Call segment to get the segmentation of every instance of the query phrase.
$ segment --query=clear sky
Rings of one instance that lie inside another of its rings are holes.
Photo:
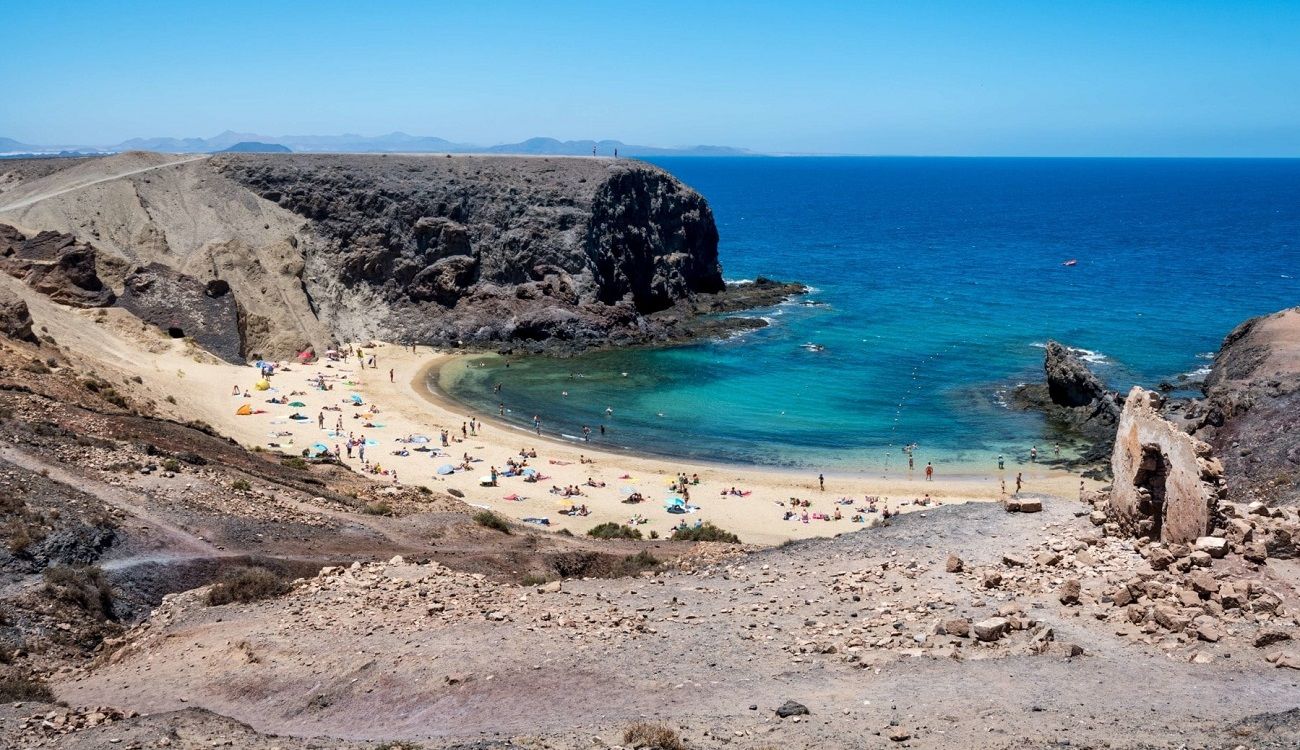
[[[0,135],[35,144],[111,144],[133,136],[210,136],[226,129],[269,135],[408,132],[488,145],[542,134],[562,138],[611,138],[648,145],[723,144],[771,152],[967,155],[1300,155],[1300,0],[1069,2],[926,2],[922,0],[815,2],[578,2],[319,0],[310,2],[181,0],[177,2],[11,0],[0,13],[5,49],[0,55]]]

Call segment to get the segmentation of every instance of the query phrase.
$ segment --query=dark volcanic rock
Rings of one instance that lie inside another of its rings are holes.
[[[221,280],[202,281],[156,263],[137,269],[125,278],[123,293],[117,304],[142,319],[165,330],[174,338],[191,337],[198,345],[227,361],[242,364],[244,352],[240,323],[240,309],[228,284]]]
[[[1106,391],[1103,385],[1083,362],[1065,347],[1057,342],[1050,340],[1046,343],[1044,366],[1049,397],[1052,403],[1058,406],[1072,408],[1087,407],[1105,398]]]
[[[114,297],[113,291],[103,284],[96,272],[96,254],[93,246],[78,241],[73,235],[47,231],[28,238],[9,225],[0,225],[0,267],[58,303],[78,307],[102,307],[112,304]]]
[[[1091,444],[1076,464],[1098,464],[1109,461],[1122,408],[1118,395],[1107,391],[1102,383],[1070,349],[1054,341],[1048,341],[1044,361],[1045,383],[1021,385],[1013,394],[1013,403],[1020,408],[1044,411],[1051,426],[1065,434],[1084,438]]]
[[[1219,351],[1204,387],[1206,398],[1184,408],[1186,424],[1200,438],[1212,444],[1224,465],[1231,499],[1242,502],[1262,500],[1270,504],[1300,505],[1300,308],[1294,308],[1248,320],[1229,333]]]
[[[0,288],[0,333],[11,338],[24,341],[35,342],[36,338],[32,330],[32,321],[27,304],[21,299],[7,290]]]
[[[658,167],[627,160],[349,155],[223,156],[213,159],[220,172],[310,221],[306,228],[324,241],[307,244],[304,284],[319,315],[343,336],[362,335],[435,343],[518,345],[550,350],[675,340],[688,335],[685,317],[727,310],[721,296],[725,289],[717,256],[718,233],[706,200]]]

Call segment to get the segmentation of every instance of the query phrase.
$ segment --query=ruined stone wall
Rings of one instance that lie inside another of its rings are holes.
[[[1114,482],[1110,500],[1110,515],[1123,533],[1169,543],[1194,544],[1196,539],[1210,533],[1217,519],[1219,499],[1225,494],[1222,464],[1211,455],[1211,446],[1181,431],[1159,413],[1162,396],[1135,386],[1128,395],[1119,423],[1112,459]]]

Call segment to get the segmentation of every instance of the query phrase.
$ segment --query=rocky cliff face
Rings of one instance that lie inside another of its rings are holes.
[[[215,157],[212,164],[224,175],[309,221],[309,231],[323,241],[306,244],[304,285],[318,314],[343,336],[366,336],[462,343],[565,341],[581,344],[647,341],[671,335],[671,326],[646,316],[672,309],[698,295],[720,293],[724,288],[717,256],[718,235],[707,201],[666,173],[645,163],[582,159],[353,156],[238,156]]]
[[[1228,470],[1229,487],[1234,499],[1244,502],[1259,500],[1275,505],[1300,505],[1300,307],[1245,321],[1226,337],[1206,382],[1204,401],[1189,404],[1180,411],[1187,429],[1214,445]]]
[[[237,363],[244,363],[244,338],[242,334],[240,309],[228,283],[222,280],[201,281],[157,263],[138,268],[125,278],[123,292],[118,301],[119,306],[131,312],[141,319],[162,329],[174,338],[190,338],[201,347],[227,361]]]
[[[109,305],[114,301],[114,294],[96,274],[96,249],[69,234],[45,231],[28,238],[11,226],[0,224],[0,267],[11,275],[22,280],[56,302],[76,307],[101,307]]]

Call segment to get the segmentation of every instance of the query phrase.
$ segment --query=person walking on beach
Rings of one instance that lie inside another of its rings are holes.
[[[1061,451],[1059,442],[1054,444],[1054,452],[1055,458],[1059,459],[1061,455]]]
[[[390,383],[394,383],[394,369],[390,369],[390,373],[389,371],[390,379]]]
[[[932,481],[933,474],[934,470],[931,462],[927,462],[925,469],[925,477],[926,481]]]
[[[318,413],[318,429],[324,429],[324,418],[323,411]]]
[[[1002,454],[999,454],[997,458],[997,466],[1000,471],[1004,469],[1004,458]]]
[[[818,476],[820,490],[823,491],[825,490],[825,483],[823,474],[819,473],[819,478]]]
[[[1022,473],[1018,471],[1016,478],[1016,487],[1015,491],[1017,495],[1020,493],[1022,486]]]

